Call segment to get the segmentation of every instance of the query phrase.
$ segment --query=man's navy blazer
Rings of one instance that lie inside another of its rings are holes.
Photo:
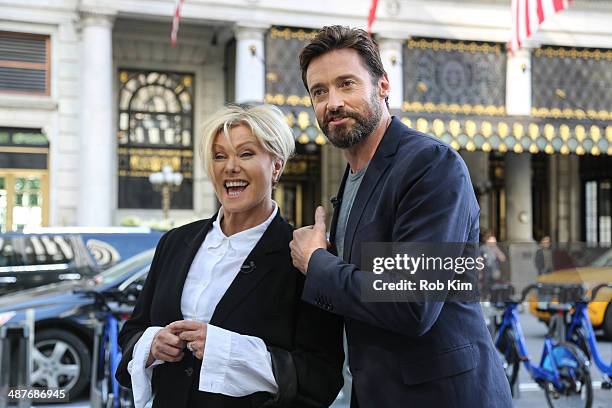
[[[511,394],[502,366],[486,326],[480,305],[476,302],[370,303],[361,301],[361,281],[367,272],[360,269],[362,242],[478,242],[479,228],[479,209],[465,164],[456,152],[441,141],[408,128],[394,117],[369,164],[352,206],[345,233],[344,254],[346,261],[323,249],[316,250],[309,261],[303,299],[324,309],[344,316],[348,345],[349,363],[353,378],[352,407],[369,408],[390,407],[512,407]],[[334,242],[339,208],[336,204],[332,220],[330,242]],[[349,169],[348,165],[337,197],[342,196]]]

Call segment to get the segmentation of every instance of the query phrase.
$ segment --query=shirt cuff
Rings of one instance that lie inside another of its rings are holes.
[[[271,357],[263,340],[256,337],[243,335],[208,324],[206,341],[200,375],[199,390],[207,392],[222,394],[235,397],[240,397],[263,391],[275,394],[279,391],[272,369]]]
[[[154,367],[163,363],[163,360],[155,360],[148,368],[146,365],[149,356],[152,343],[155,336],[162,328],[156,326],[147,328],[134,347],[132,355],[132,359],[128,364],[128,369],[131,379],[132,387],[134,398],[135,408],[143,408],[152,396],[151,378]]]

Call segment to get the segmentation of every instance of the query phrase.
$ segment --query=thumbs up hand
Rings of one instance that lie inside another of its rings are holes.
[[[294,266],[300,270],[303,274],[307,273],[308,264],[312,254],[316,249],[323,248],[327,248],[325,217],[325,211],[323,207],[319,206],[316,210],[315,215],[315,225],[309,226],[298,229],[293,232],[293,239],[290,244],[291,254]]]

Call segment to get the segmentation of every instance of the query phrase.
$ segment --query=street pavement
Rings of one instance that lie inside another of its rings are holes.
[[[514,408],[538,408],[547,406],[543,391],[532,381],[529,375],[522,365],[519,375],[519,395],[514,401]],[[527,345],[527,349],[534,361],[538,362],[541,355],[542,346],[547,327],[525,311],[520,317]],[[612,390],[601,390],[599,385],[601,380],[601,374],[596,367],[591,367],[591,373],[592,379],[595,385],[594,401],[593,408],[603,408],[612,406]],[[612,362],[612,342],[605,340],[600,336],[598,336],[598,344],[605,361]],[[80,408],[91,407],[87,400],[66,404],[44,405],[37,405],[37,407],[44,408]],[[349,408],[349,397],[346,393],[350,391],[350,386],[346,386],[339,398],[332,406],[332,408]]]

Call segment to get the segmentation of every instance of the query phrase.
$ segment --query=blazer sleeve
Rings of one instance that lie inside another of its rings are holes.
[[[118,336],[118,341],[122,351],[122,358],[118,366],[115,376],[119,383],[125,387],[131,388],[131,379],[127,368],[128,364],[132,359],[133,350],[135,345],[147,328],[151,326],[150,311],[155,288],[155,283],[160,267],[160,259],[164,250],[164,246],[167,239],[168,233],[163,235],[158,244],[153,258],[149,272],[142,291],[138,297],[135,307],[129,320],[123,326]]]
[[[473,197],[473,191],[470,179],[464,164],[449,148],[438,144],[434,149],[430,168],[411,185],[405,188],[396,205],[391,241],[396,242],[467,242],[473,238],[470,233],[473,223],[477,221],[478,210]],[[323,306],[335,313],[411,337],[422,336],[436,323],[444,302],[362,302],[361,297],[361,286],[366,276],[371,276],[371,272],[360,270],[356,265],[345,262],[323,249],[318,249],[312,254],[308,267],[303,299],[313,304]]]
[[[260,406],[269,407],[312,408],[329,407],[335,399],[343,384],[342,372],[344,359],[343,342],[343,319],[339,316],[319,309],[305,302],[300,300],[298,308],[298,319],[296,329],[295,350],[290,351],[275,347],[268,346],[271,357],[274,376],[278,386],[278,392],[274,399],[268,401]],[[299,275],[300,282],[297,300],[301,297],[304,279],[297,269],[292,270]]]

